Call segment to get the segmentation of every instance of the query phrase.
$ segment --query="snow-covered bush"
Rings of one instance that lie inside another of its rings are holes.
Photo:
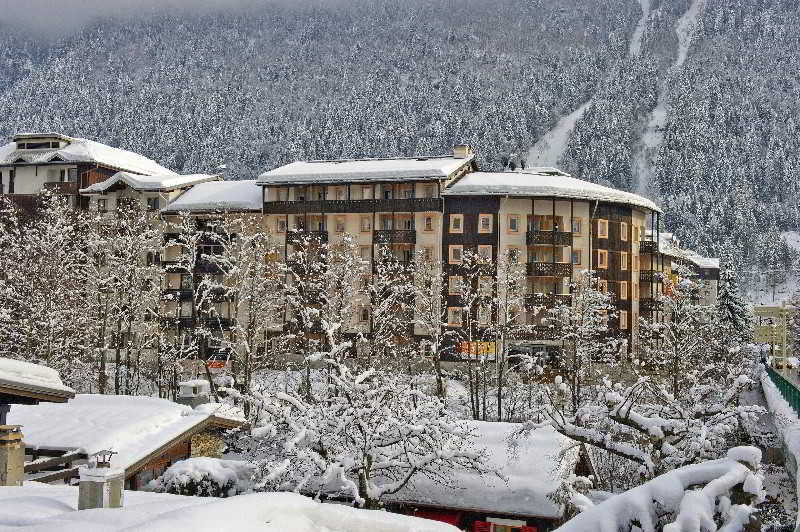
[[[198,457],[179,461],[168,468],[162,476],[150,482],[148,488],[154,491],[181,495],[211,497],[228,497],[244,493],[250,490],[252,486],[251,479],[256,467],[247,462],[204,457]]]

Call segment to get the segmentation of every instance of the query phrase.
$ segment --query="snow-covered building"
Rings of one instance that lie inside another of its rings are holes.
[[[564,480],[574,473],[581,462],[579,447],[570,444],[568,440],[551,428],[539,429],[531,433],[530,437],[519,440],[510,453],[508,437],[520,428],[518,424],[472,421],[480,445],[486,449],[488,464],[497,471],[497,475],[483,475],[470,471],[458,471],[444,484],[422,475],[415,477],[411,484],[396,494],[389,496],[390,507],[398,511],[450,523],[462,529],[477,532],[509,531],[538,532],[554,528],[563,518],[563,507],[551,498]]]
[[[25,466],[26,479],[42,482],[64,482],[77,477],[79,466],[85,463],[90,456],[102,450],[114,450],[113,467],[125,470],[125,488],[136,490],[163,472],[169,465],[192,455],[192,438],[199,433],[237,427],[244,421],[233,415],[219,412],[214,408],[192,408],[163,399],[139,396],[78,394],[70,402],[41,404],[36,406],[14,405],[8,415],[8,423],[24,426],[25,452],[29,459]]]
[[[75,207],[88,208],[88,200],[79,196],[79,190],[105,180],[118,172],[126,172],[133,175],[170,175],[175,173],[142,155],[89,140],[51,132],[33,132],[16,134],[10,143],[0,146],[0,193],[7,195],[19,205],[32,209],[35,204],[35,195],[47,189],[67,196]]]

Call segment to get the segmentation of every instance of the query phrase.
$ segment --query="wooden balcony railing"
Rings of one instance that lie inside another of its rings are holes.
[[[527,264],[527,272],[529,276],[562,277],[571,277],[573,270],[573,265],[570,263],[554,262],[531,262]]]
[[[639,301],[639,306],[640,312],[649,312],[660,311],[662,306],[660,301],[653,298],[641,298]]]
[[[329,200],[291,201],[268,201],[263,203],[263,213],[268,214],[328,213],[356,213],[379,212],[410,212],[443,211],[442,198],[397,198],[395,199]]]
[[[648,240],[644,240],[639,242],[639,250],[641,254],[654,254],[658,252],[658,242]]]
[[[191,300],[193,296],[193,291],[190,289],[174,288],[169,288],[162,292],[162,300],[183,301],[187,301]]]
[[[567,246],[573,246],[573,234],[569,232],[535,230],[533,231],[527,231],[526,238],[527,245],[544,245]]]
[[[374,242],[378,244],[416,244],[416,230],[376,230],[374,233]]]
[[[571,304],[571,294],[549,294],[537,293],[535,294],[529,294],[525,296],[525,305],[528,310],[537,307],[546,307],[551,308],[562,304],[567,305]]]

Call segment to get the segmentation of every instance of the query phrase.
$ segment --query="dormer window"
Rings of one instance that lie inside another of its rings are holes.
[[[20,149],[30,150],[47,149],[56,149],[60,148],[60,141],[30,141],[28,142],[17,142],[17,148]]]

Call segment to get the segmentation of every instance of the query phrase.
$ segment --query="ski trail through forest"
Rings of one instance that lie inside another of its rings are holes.
[[[663,141],[663,128],[666,123],[667,115],[667,83],[665,79],[660,85],[656,108],[652,111],[640,141],[640,145],[635,155],[635,173],[637,181],[636,192],[640,194],[647,194],[652,178],[654,170],[654,160]],[[700,9],[704,0],[693,0],[691,5],[678,21],[675,28],[678,41],[677,55],[667,74],[667,79],[675,72],[681,68],[686,61],[697,23]],[[650,0],[640,0],[644,10],[644,4]]]
[[[593,102],[592,97],[570,114],[562,117],[553,128],[540,138],[529,151],[527,162],[529,166],[557,166],[566,149],[571,134],[578,120],[582,118],[586,110]],[[640,53],[642,40],[650,10],[650,0],[639,0],[642,10],[642,14],[633,33],[629,47],[629,56],[638,57]]]

